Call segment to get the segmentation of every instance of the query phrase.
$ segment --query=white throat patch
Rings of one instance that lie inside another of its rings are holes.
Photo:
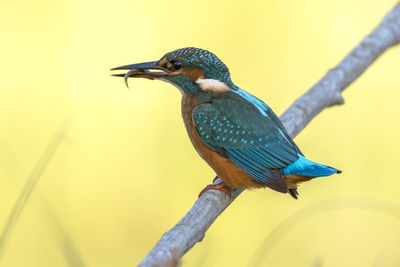
[[[185,93],[183,89],[179,86],[173,83],[166,79],[162,78],[157,78],[157,80],[163,81],[168,83],[171,84],[177,88],[178,88],[182,95],[186,94]]]
[[[204,79],[200,78],[196,80],[196,82],[200,87],[202,90],[212,92],[226,92],[230,91],[230,89],[225,83],[218,80],[212,79]]]

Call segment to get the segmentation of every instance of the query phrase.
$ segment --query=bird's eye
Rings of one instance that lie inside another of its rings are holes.
[[[171,62],[170,60],[171,66],[174,70],[178,70],[181,69],[182,65],[182,63],[178,61],[172,60]]]

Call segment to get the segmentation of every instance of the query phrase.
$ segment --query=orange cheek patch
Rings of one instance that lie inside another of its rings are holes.
[[[188,77],[193,81],[204,78],[204,70],[200,68],[194,68],[192,69],[186,70],[182,69],[180,73]]]
[[[167,58],[165,57],[161,59],[156,65],[161,67],[165,66],[168,62]]]
[[[181,74],[187,76],[190,80],[195,81],[199,79],[203,79],[204,77],[204,70],[200,68],[183,69],[183,68],[176,71],[172,71],[166,70],[165,71],[173,75],[176,75]],[[164,56],[157,64],[157,66],[163,67],[168,69],[168,64],[171,64],[167,58],[165,57]]]

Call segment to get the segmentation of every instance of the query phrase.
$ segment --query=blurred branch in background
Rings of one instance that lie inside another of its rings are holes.
[[[12,211],[8,218],[6,225],[0,237],[0,261],[12,232],[25,206],[44,171],[53,157],[59,146],[63,141],[68,127],[64,124],[60,128],[53,136],[38,162],[35,166],[24,186],[17,201],[14,206]],[[46,199],[42,197],[41,200],[42,208],[46,208],[47,213],[51,218],[54,224],[61,234],[62,238],[62,244],[67,261],[70,266],[85,266],[80,255],[72,240],[64,229],[55,215]],[[13,165],[18,165],[15,161]]]
[[[68,265],[72,267],[81,267],[85,266],[83,259],[73,240],[54,210],[51,204],[39,188],[36,188],[36,198],[38,201],[31,203],[35,205],[36,210],[40,218],[49,223],[50,228],[53,228],[55,238],[63,250]],[[13,152],[4,144],[0,146],[1,151],[5,154],[3,158],[0,159],[0,166],[10,178],[15,183],[21,179],[22,179],[24,171],[24,167]],[[61,142],[65,144],[68,136],[65,137]],[[5,249],[3,245],[0,249]],[[63,132],[67,132],[65,128]]]
[[[355,209],[366,210],[391,216],[400,220],[400,206],[383,200],[367,198],[350,198],[348,199],[332,199],[312,204],[306,207],[294,214],[288,217],[270,232],[264,241],[257,250],[250,262],[248,266],[268,266],[264,260],[268,257],[271,250],[292,228],[299,225],[299,223],[312,217],[322,213],[346,209]],[[383,259],[383,255],[378,255],[376,262],[373,266],[378,266]],[[320,262],[320,264],[314,266],[322,266],[322,258],[317,258],[316,262]]]
[[[356,79],[384,52],[389,48],[400,43],[400,2],[394,8],[383,20],[374,31],[370,34],[340,62],[338,66],[331,70],[309,90],[292,104],[283,114],[280,118],[291,136],[294,137],[317,115],[323,110],[328,107],[344,103],[341,93],[344,89]],[[164,234],[155,246],[139,265],[140,267],[155,266],[176,266],[177,260],[181,257],[198,242],[202,240],[206,232],[211,225],[217,218],[243,190],[232,189],[229,196],[220,191],[210,190],[205,193],[198,199],[190,210],[171,230]]]

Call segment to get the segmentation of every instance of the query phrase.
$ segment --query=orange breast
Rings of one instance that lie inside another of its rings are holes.
[[[253,188],[264,187],[264,186],[251,177],[242,169],[234,165],[231,160],[222,157],[216,152],[205,145],[200,138],[192,118],[192,113],[195,106],[199,104],[196,100],[194,96],[184,94],[182,100],[182,116],[190,139],[194,147],[199,154],[210,166],[216,173],[219,178],[227,185],[236,188]]]

